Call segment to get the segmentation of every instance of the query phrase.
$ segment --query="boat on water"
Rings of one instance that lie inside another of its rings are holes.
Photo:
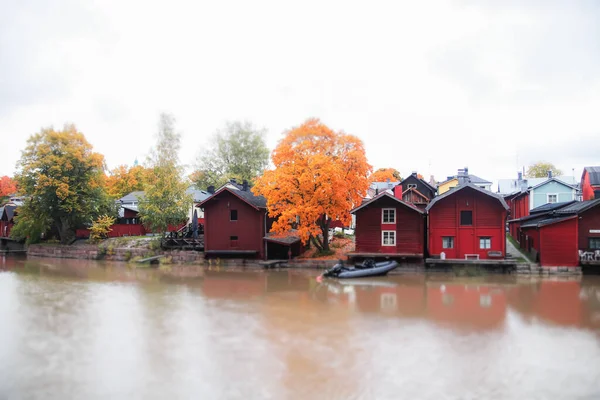
[[[377,263],[372,260],[367,260],[362,264],[356,265],[353,267],[346,267],[341,260],[331,268],[325,271],[321,276],[325,277],[345,279],[350,278],[359,278],[379,276],[383,276],[398,266],[397,262],[392,260],[388,261],[378,262]]]

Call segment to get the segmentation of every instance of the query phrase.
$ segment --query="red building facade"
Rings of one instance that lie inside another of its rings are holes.
[[[518,193],[509,195],[504,198],[510,210],[509,217],[509,229],[510,233],[513,238],[517,239],[518,233],[519,224],[512,222],[518,219],[525,217],[529,215],[529,191],[525,191]]]
[[[6,238],[10,237],[10,231],[14,225],[14,221],[13,217],[17,214],[16,213],[17,206],[13,204],[7,204],[0,208],[0,237]]]
[[[198,205],[204,210],[205,219],[204,234],[205,255],[210,256],[236,256],[266,258],[264,239],[271,226],[271,221],[267,218],[266,199],[252,194],[246,185],[242,187],[234,184],[227,184]]]
[[[425,227],[424,212],[416,207],[397,198],[388,192],[384,192],[351,211],[356,217],[355,244],[355,251],[348,255],[356,257],[409,257],[422,258],[425,250]]]
[[[439,257],[443,251],[447,259],[455,259],[476,258],[483,259],[504,258],[506,250],[506,222],[508,207],[503,198],[498,195],[470,183],[467,183],[434,198],[427,208],[428,216],[428,226],[429,250],[430,256]]]
[[[585,167],[582,174],[581,183],[582,196],[584,201],[596,199],[600,198],[600,167]]]

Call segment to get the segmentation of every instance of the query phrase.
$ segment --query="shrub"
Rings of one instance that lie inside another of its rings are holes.
[[[115,221],[116,218],[105,215],[98,217],[98,219],[92,223],[90,230],[90,243],[96,243],[107,238],[109,233],[112,229],[111,228]]]

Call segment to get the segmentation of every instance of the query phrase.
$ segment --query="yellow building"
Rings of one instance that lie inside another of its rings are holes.
[[[458,182],[458,178],[454,177],[438,184],[437,189],[437,194],[440,195],[457,186],[458,186],[459,180]]]

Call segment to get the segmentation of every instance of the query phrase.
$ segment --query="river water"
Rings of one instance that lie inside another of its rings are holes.
[[[574,279],[533,279],[514,276],[458,277],[444,274],[400,275],[363,280],[317,282],[315,270],[205,269],[194,267],[195,278],[153,269],[131,269],[122,264],[72,260],[0,258],[0,399],[600,399],[600,280],[597,276]]]

